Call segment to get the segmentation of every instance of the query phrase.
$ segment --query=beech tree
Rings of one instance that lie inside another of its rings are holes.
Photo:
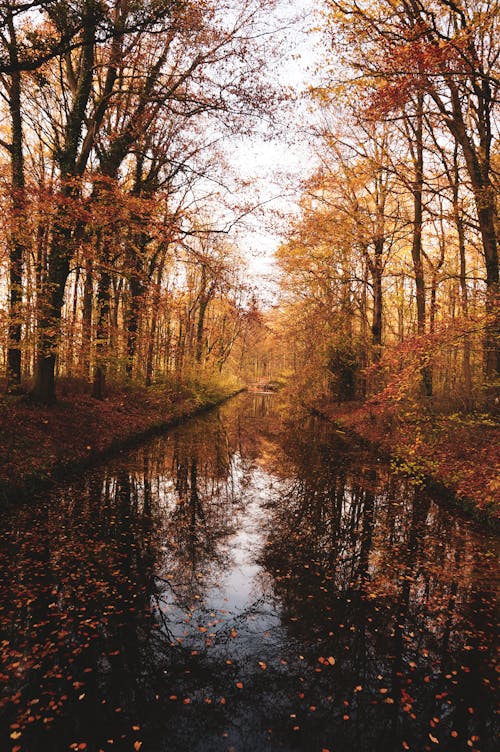
[[[387,393],[395,399],[423,393],[436,405],[464,404],[468,409],[484,395],[484,383],[480,378],[481,350],[478,345],[478,333],[488,328],[492,319],[483,297],[478,252],[482,248],[473,192],[465,177],[467,166],[458,143],[451,140],[428,94],[411,91],[397,107],[382,105],[370,89],[353,102],[351,90],[328,83],[313,95],[321,124],[314,131],[314,143],[321,166],[305,186],[299,220],[295,222],[278,254],[286,303],[283,320],[294,355],[296,377],[311,390],[323,392],[326,380],[342,399]]]
[[[67,15],[62,12],[62,4],[52,2],[26,3],[14,0],[4,2],[0,7],[0,82],[2,88],[2,95],[7,102],[10,122],[10,137],[8,141],[0,140],[0,145],[7,151],[11,172],[11,228],[9,242],[9,323],[7,365],[7,386],[9,390],[16,389],[21,381],[22,290],[26,240],[24,227],[25,221],[25,178],[22,99],[23,72],[38,70],[41,66],[74,46],[81,24],[78,14]]]
[[[74,217],[75,203],[81,194],[81,184],[96,138],[115,87],[119,59],[129,21],[128,2],[118,2],[110,9],[89,0],[80,8],[82,29],[80,46],[73,52],[66,53],[58,62],[64,83],[64,97],[60,123],[55,131],[54,156],[59,178],[58,207],[52,226],[49,252],[39,307],[38,328],[38,351],[33,392],[36,399],[43,402],[51,402],[55,396],[54,376],[59,337],[59,329],[65,290],[79,224]],[[107,46],[107,55],[104,64],[106,72],[103,90],[95,92],[95,70],[99,40],[99,30],[108,23],[113,27],[112,39]]]
[[[21,76],[22,54],[20,49],[19,34],[15,24],[16,3],[7,3],[3,9],[4,33],[0,35],[1,50],[6,54],[4,75],[0,80],[3,88],[2,94],[7,99],[10,118],[10,141],[0,141],[1,146],[6,150],[10,162],[11,174],[10,184],[11,192],[11,227],[9,241],[9,290],[8,313],[9,320],[7,366],[7,386],[10,391],[21,383],[21,341],[22,319],[21,313],[24,251],[25,172],[24,167],[23,135],[21,105]]]

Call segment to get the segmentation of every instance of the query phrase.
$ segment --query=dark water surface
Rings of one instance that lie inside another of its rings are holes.
[[[311,417],[284,418],[276,408],[276,398],[249,394],[105,464],[19,508],[2,513],[0,584],[2,750],[37,752],[65,750],[140,750],[144,752],[262,752],[303,750],[314,752],[390,752],[394,750],[497,750],[494,734],[495,541],[435,503],[427,494],[391,472],[371,454],[348,443],[325,422]]]

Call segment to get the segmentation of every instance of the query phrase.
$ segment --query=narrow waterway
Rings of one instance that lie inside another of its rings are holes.
[[[21,507],[1,512],[0,586],[2,751],[49,752],[63,750],[169,752],[270,752],[280,750],[316,752],[391,752],[395,750],[495,750],[495,575],[497,556],[495,540],[444,508],[367,451],[354,446],[322,419],[280,412],[275,396],[244,395],[92,470]]]

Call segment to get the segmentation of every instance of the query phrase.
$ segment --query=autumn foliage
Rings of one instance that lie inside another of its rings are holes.
[[[239,178],[226,167],[225,140],[245,132],[276,97],[262,66],[264,44],[259,35],[263,14],[272,2],[255,0],[236,5],[215,3],[138,2],[81,3],[35,3],[33,9],[9,2],[1,12],[5,33],[0,44],[2,77],[1,192],[7,211],[2,221],[2,286],[3,316],[1,342],[8,391],[28,389],[36,401],[47,404],[55,400],[57,378],[64,375],[89,381],[95,398],[105,397],[107,380],[132,379],[145,384],[194,367],[217,373],[227,367],[237,343],[252,320],[251,289],[243,281],[243,262],[228,232],[249,209],[246,199],[228,205],[227,196],[235,193]]]

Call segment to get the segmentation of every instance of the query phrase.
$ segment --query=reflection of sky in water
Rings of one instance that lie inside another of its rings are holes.
[[[235,524],[238,530],[223,542],[225,564],[211,574],[216,582],[201,595],[195,592],[193,600],[196,605],[188,610],[182,607],[169,586],[163,590],[164,613],[168,615],[171,634],[193,649],[228,652],[236,647],[240,660],[247,653],[255,652],[255,638],[263,639],[262,650],[275,646],[279,621],[279,609],[270,592],[263,592],[263,586],[267,577],[256,562],[263,544],[263,522],[266,512],[262,507],[278,497],[280,484],[277,478],[258,465],[245,463],[238,452],[232,456],[230,476],[223,494],[239,500],[243,507],[236,512]],[[174,484],[164,481],[161,486],[160,494],[166,493],[169,497],[161,501],[161,507],[168,513],[178,502]]]

